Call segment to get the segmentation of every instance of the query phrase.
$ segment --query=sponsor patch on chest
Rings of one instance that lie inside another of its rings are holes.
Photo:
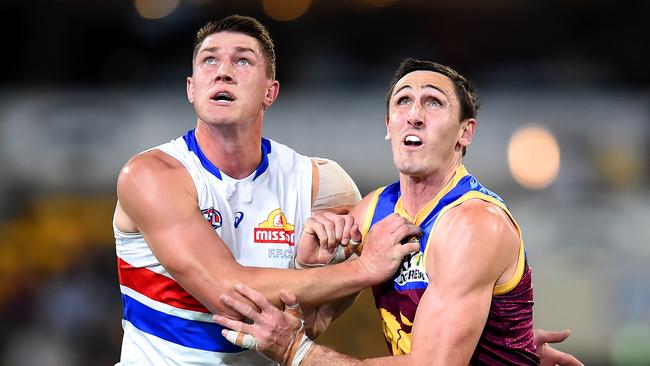
[[[425,286],[428,284],[429,280],[428,276],[424,267],[423,258],[423,252],[418,252],[407,255],[402,262],[394,279],[395,284],[399,287],[403,287],[409,285],[416,285]]]
[[[294,225],[287,222],[286,217],[280,208],[274,210],[268,215],[267,219],[260,223],[254,230],[254,242],[264,244],[286,244],[290,246],[293,246],[295,242],[295,238]]]

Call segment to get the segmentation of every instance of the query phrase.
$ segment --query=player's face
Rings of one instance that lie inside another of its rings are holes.
[[[406,75],[397,82],[390,100],[387,128],[391,136],[391,145],[394,161],[400,173],[414,177],[425,178],[443,170],[451,169],[460,157],[462,146],[468,145],[473,131],[474,119],[471,120],[472,128],[468,138],[467,129],[468,121],[460,122],[460,106],[452,81],[442,74],[430,71],[415,71]]]
[[[199,119],[209,124],[224,125],[251,122],[260,118],[264,107],[270,105],[277,95],[278,83],[267,76],[266,71],[266,62],[259,43],[255,38],[240,33],[228,32],[220,32],[208,36],[202,43],[193,63],[193,75],[187,78],[187,90],[188,98],[193,105]]]

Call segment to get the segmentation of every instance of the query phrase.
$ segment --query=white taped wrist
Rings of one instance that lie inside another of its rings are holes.
[[[344,247],[344,246],[339,244],[336,249],[335,253],[332,258],[328,261],[328,264],[336,264],[341,262],[345,260],[346,258],[346,251]]]
[[[303,333],[297,350],[295,355],[292,360],[290,366],[298,366],[307,355],[313,346],[314,342],[309,339],[306,334]]]

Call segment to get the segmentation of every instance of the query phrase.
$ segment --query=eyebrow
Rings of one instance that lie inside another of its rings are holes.
[[[237,52],[241,53],[250,52],[254,54],[256,54],[255,50],[251,48],[247,47],[234,47]],[[211,47],[205,48],[200,51],[200,53],[209,52],[214,52],[220,49],[220,47],[218,47],[214,46],[216,47]]]
[[[440,92],[448,98],[447,94],[440,88],[434,85],[430,84],[426,84],[421,87],[421,89],[428,88],[432,88],[439,91]],[[394,92],[393,95],[397,94],[398,93],[402,90],[407,88],[412,89],[411,85],[407,84],[406,84]]]

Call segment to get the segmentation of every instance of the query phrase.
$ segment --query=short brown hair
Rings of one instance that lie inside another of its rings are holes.
[[[275,69],[276,59],[273,41],[266,27],[257,20],[251,17],[238,15],[232,15],[220,20],[209,22],[199,29],[195,37],[193,55],[193,62],[196,57],[203,41],[212,34],[226,31],[240,33],[254,38],[260,43],[267,65],[267,74],[271,79],[275,79]]]
[[[442,74],[447,77],[453,82],[456,95],[460,102],[460,120],[463,121],[470,118],[476,118],[480,106],[477,95],[467,79],[457,71],[448,66],[429,61],[424,61],[411,58],[405,58],[400,64],[391,81],[386,97],[386,111],[389,112],[390,100],[396,84],[403,77],[411,72],[420,71],[430,71]],[[467,150],[463,148],[463,157]]]

